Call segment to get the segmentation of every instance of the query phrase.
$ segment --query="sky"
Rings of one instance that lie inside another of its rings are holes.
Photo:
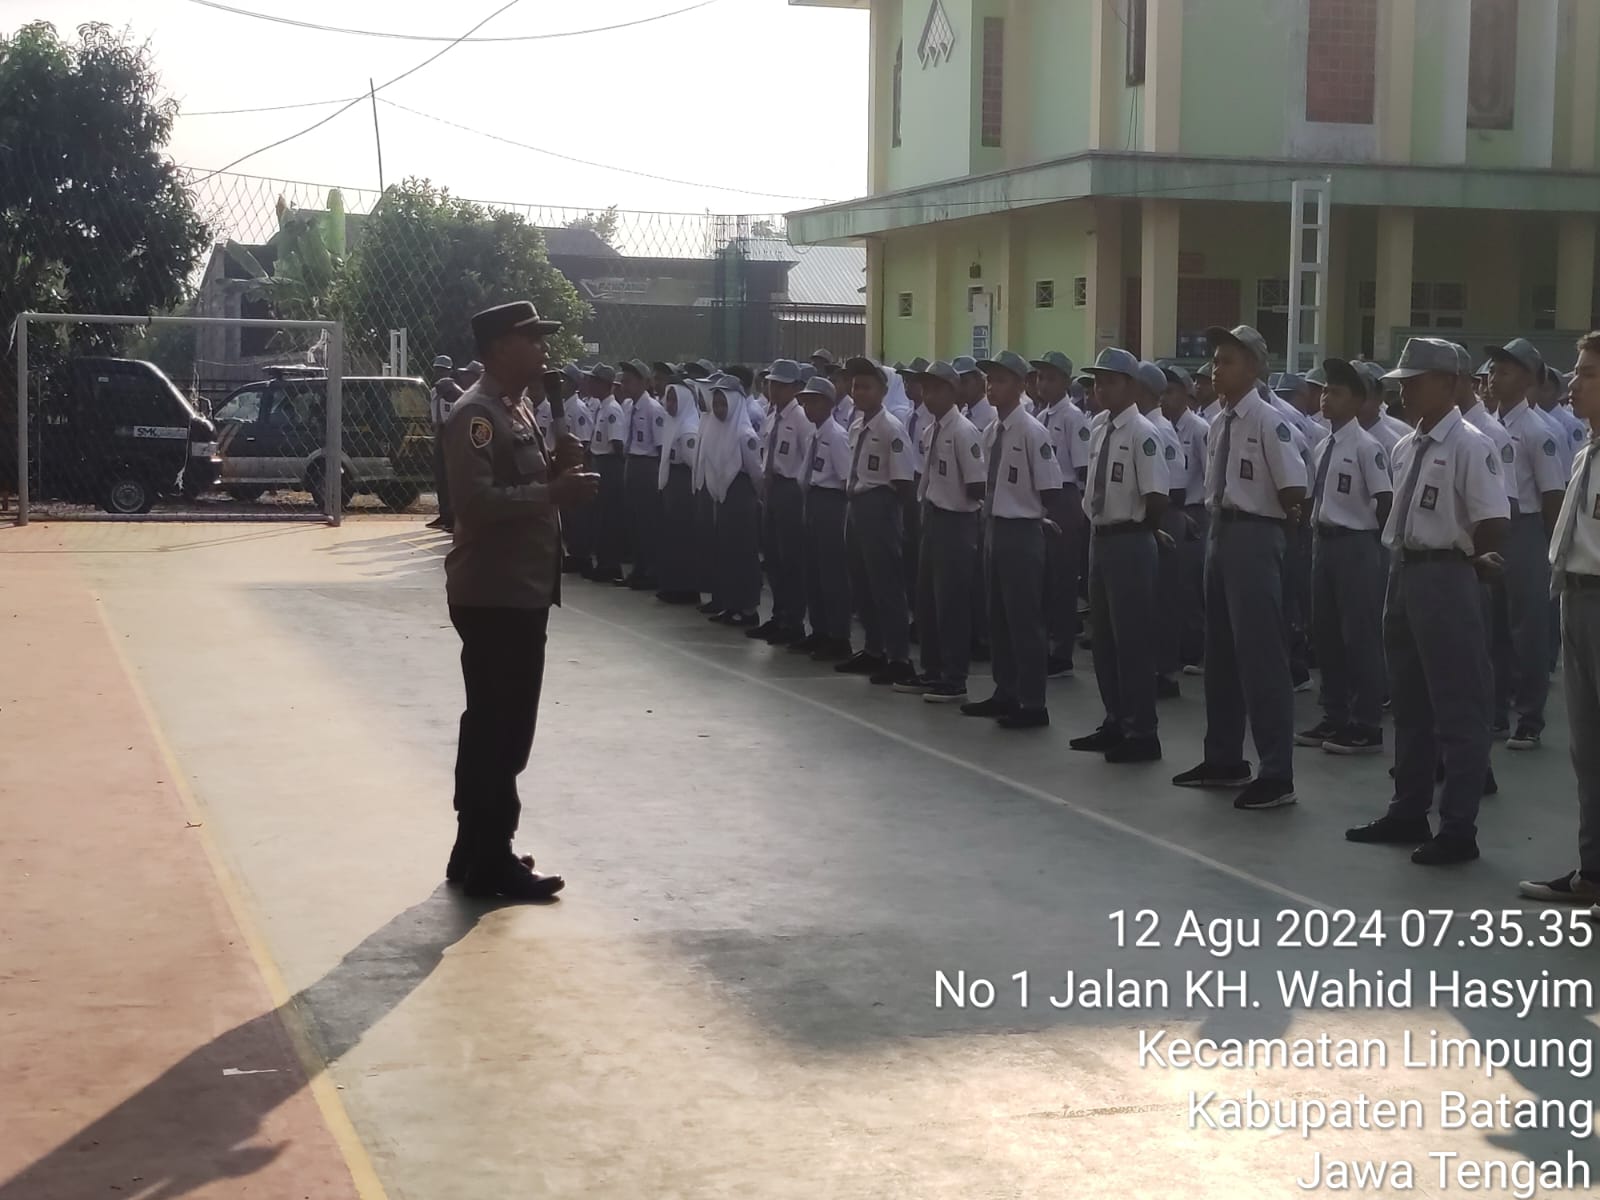
[[[867,15],[864,11],[790,6],[783,0],[712,0],[693,10],[629,28],[532,42],[462,44],[378,95],[385,181],[424,175],[468,198],[533,205],[674,212],[776,213],[863,194],[867,172]],[[169,153],[180,164],[211,170],[310,125],[340,106],[209,117],[202,112],[351,97],[417,66],[507,1],[462,0],[452,5],[405,0],[217,0],[232,7],[327,25],[442,37],[437,43],[318,32],[218,11],[191,0],[0,0],[0,31],[43,18],[66,34],[83,22],[104,21],[150,43],[165,88],[182,105]],[[365,189],[379,184],[372,106],[364,101],[315,131],[237,165],[238,173]],[[618,24],[686,8],[698,0],[590,0],[582,5],[516,0],[474,36],[544,34]],[[497,142],[430,117],[581,159],[685,182],[670,182],[579,164]],[[381,103],[385,98],[429,117]]]

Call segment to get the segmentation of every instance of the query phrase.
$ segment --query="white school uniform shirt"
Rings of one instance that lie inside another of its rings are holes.
[[[998,413],[985,395],[977,401],[970,405],[966,413],[967,417],[980,432],[985,432],[998,418]]]
[[[1573,472],[1551,542],[1550,559],[1554,572],[1553,585],[1559,586],[1563,573],[1600,576],[1600,461],[1590,471],[1586,485],[1580,490],[1586,464],[1600,452],[1595,440],[1588,440],[1580,446],[1575,458]],[[1565,546],[1569,523],[1572,527],[1570,548]]]
[[[1569,476],[1563,474],[1560,462],[1558,437],[1543,415],[1530,407],[1525,398],[1502,417],[1502,423],[1515,448],[1513,468],[1516,476],[1514,495],[1520,514],[1538,513],[1542,511],[1542,494],[1565,490]]]
[[[781,412],[774,415],[764,441],[766,467],[773,475],[797,481],[803,477],[815,427],[805,416],[803,407],[798,400],[792,400]]]
[[[1515,500],[1517,488],[1515,465],[1516,452],[1514,443],[1501,422],[1480,400],[1470,408],[1463,411],[1463,419],[1491,440],[1500,458],[1501,466],[1500,474],[1509,500]]]
[[[913,459],[904,427],[887,409],[880,409],[870,417],[853,423],[849,432],[851,456],[849,495],[856,496],[878,487],[891,487],[895,482],[912,480],[914,476]]]
[[[1155,431],[1160,446],[1161,456],[1166,466],[1169,480],[1169,489],[1180,486],[1182,473],[1185,466],[1182,443],[1173,425],[1157,407],[1142,415]]]
[[[982,500],[970,499],[967,489],[972,484],[987,484],[987,466],[983,451],[983,436],[959,409],[954,408],[937,422],[930,416],[923,431],[923,451],[925,463],[919,486],[919,498],[940,509],[952,512],[975,512],[982,508]]]
[[[1419,429],[1402,440],[1396,448],[1394,467],[1395,504],[1383,533],[1383,544],[1391,549],[1444,550],[1455,548],[1470,557],[1474,554],[1472,531],[1483,520],[1508,517],[1509,506],[1501,480],[1499,459],[1490,440],[1463,419],[1458,409],[1452,409],[1426,436]],[[1401,507],[1413,459],[1418,454],[1424,458],[1405,512]]]
[[[907,439],[913,458],[914,473],[919,476],[924,472],[926,433],[935,420],[922,404],[918,404],[912,410],[908,418],[904,422],[907,432]]]
[[[1237,510],[1275,519],[1287,517],[1278,495],[1282,489],[1308,486],[1305,462],[1291,425],[1256,393],[1248,393],[1228,412],[1221,413],[1212,426],[1209,441],[1205,492],[1207,507]],[[1232,422],[1227,463],[1218,461],[1230,415]],[[1213,502],[1213,498],[1221,488],[1221,497]]]
[[[1570,479],[1576,454],[1588,436],[1587,430],[1582,421],[1565,406],[1559,404],[1550,410],[1540,409],[1540,413],[1557,433],[1558,454],[1564,474]]]
[[[626,407],[629,433],[627,452],[630,456],[659,458],[666,419],[665,409],[651,394],[646,392]]]
[[[1211,428],[1204,418],[1192,409],[1186,409],[1174,426],[1184,453],[1182,477],[1186,505],[1203,504],[1204,496],[1207,449]],[[1180,485],[1174,480],[1174,489]]]
[[[1042,519],[1047,515],[1041,493],[1061,488],[1063,484],[1061,469],[1050,434],[1038,420],[1022,411],[1020,404],[1005,420],[997,418],[982,432],[985,463],[993,463],[996,445],[1000,445],[1000,459],[992,495],[988,498],[992,517],[1008,519]]]
[[[586,399],[575,394],[564,401],[563,407],[568,432],[581,442],[589,443],[593,436],[595,421],[594,411]]]
[[[1353,530],[1378,531],[1376,497],[1393,492],[1388,458],[1380,443],[1353,419],[1322,441],[1316,452],[1316,473],[1312,475],[1313,489],[1324,460],[1328,460],[1321,493],[1314,498],[1312,525],[1330,525]]]
[[[612,442],[626,443],[628,429],[625,412],[621,403],[613,396],[608,396],[601,403],[595,415],[595,422],[590,441],[591,453],[596,456],[610,456],[614,454]]]
[[[1385,413],[1381,413],[1372,427],[1366,431],[1376,438],[1392,458],[1394,449],[1400,440],[1412,432],[1412,427]]]
[[[815,428],[810,445],[810,471],[806,487],[845,491],[849,473],[851,450],[849,435],[831,415]]]
[[[1165,445],[1156,427],[1149,418],[1131,405],[1115,417],[1103,412],[1094,423],[1091,436],[1089,475],[1084,489],[1083,510],[1093,525],[1102,526],[1146,520],[1148,496],[1169,494],[1173,480],[1164,451]],[[1097,515],[1093,510],[1101,453],[1108,439],[1104,510]]]
[[[553,418],[552,406],[548,398],[540,402],[535,411],[535,423],[547,447],[551,445]]]
[[[1062,470],[1065,485],[1078,486],[1078,472],[1087,469],[1089,458],[1089,417],[1069,398],[1064,398],[1034,415],[1043,423],[1050,434],[1057,458]]]
[[[1038,407],[1032,395],[1025,392],[1020,403],[1022,408],[1028,415],[1038,417]]]
[[[1221,399],[1215,399],[1201,411],[1200,415],[1209,425],[1213,425],[1223,409],[1223,405]]]
[[[832,417],[843,431],[848,431],[853,421],[855,409],[853,398],[847,394],[839,397],[833,410]]]

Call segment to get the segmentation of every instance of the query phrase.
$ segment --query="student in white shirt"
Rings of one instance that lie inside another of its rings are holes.
[[[1180,366],[1163,367],[1168,381],[1161,408],[1176,432],[1182,451],[1181,469],[1177,474],[1183,492],[1183,533],[1174,552],[1179,572],[1178,586],[1182,589],[1182,624],[1178,632],[1178,657],[1185,674],[1201,675],[1204,646],[1204,564],[1209,518],[1205,503],[1205,475],[1210,424],[1193,408],[1197,400],[1193,378]]]
[[[979,432],[985,432],[996,418],[995,408],[988,398],[986,376],[975,358],[963,355],[951,360],[962,381],[961,399],[965,414]]]
[[[851,613],[846,545],[847,487],[851,461],[849,436],[833,417],[837,398],[832,384],[825,376],[815,375],[803,387],[798,398],[814,430],[808,462],[802,477],[806,528],[805,571],[810,635],[788,647],[794,653],[808,653],[815,662],[836,662],[851,657],[850,627]]]
[[[627,428],[625,480],[627,536],[626,560],[632,563],[632,570],[624,583],[634,590],[654,590],[654,574],[655,534],[660,498],[657,481],[661,450],[660,438],[665,424],[665,413],[649,389],[651,369],[639,359],[618,363],[617,381],[624,394],[624,411]]]
[[[797,399],[802,386],[798,362],[778,359],[768,370],[765,383],[770,412],[764,443],[763,541],[766,567],[773,598],[772,616],[766,623],[746,632],[748,637],[779,646],[805,637],[804,504],[801,481],[809,456],[813,428]]]
[[[757,612],[761,593],[759,488],[762,475],[760,440],[749,422],[749,400],[738,377],[724,373],[707,380],[710,392],[712,421],[702,431],[698,454],[706,459],[705,483],[715,506],[715,586],[711,597],[718,610],[709,617],[715,623],[750,629],[759,623]]]
[[[834,668],[838,673],[868,676],[874,685],[889,686],[910,680],[917,674],[909,659],[909,615],[906,603],[903,561],[903,493],[914,486],[913,460],[903,424],[883,406],[890,387],[889,373],[874,361],[857,355],[844,364],[858,414],[850,429],[851,461],[848,485],[847,553],[853,606],[865,630],[865,649]]]
[[[589,443],[590,456],[600,477],[600,492],[596,502],[595,567],[586,577],[603,582],[620,582],[626,547],[626,505],[625,478],[627,423],[623,406],[614,394],[616,374],[612,367],[600,363],[587,373],[599,402]]]
[[[1180,583],[1178,547],[1189,535],[1188,522],[1184,520],[1186,467],[1181,439],[1161,407],[1168,383],[1166,372],[1152,362],[1140,361],[1136,373],[1136,406],[1155,432],[1169,480],[1169,503],[1159,518],[1158,529],[1166,536],[1158,537],[1158,573],[1156,591],[1157,618],[1153,630],[1157,697],[1171,699],[1181,694],[1177,676],[1181,668],[1180,634],[1187,620]]]
[[[1600,439],[1589,438],[1579,448],[1551,543],[1552,585],[1560,597],[1564,688],[1578,803],[1577,869],[1546,881],[1523,881],[1519,885],[1520,894],[1537,900],[1595,904],[1593,916],[1600,917],[1600,736],[1600,604]],[[1600,333],[1589,333],[1578,341],[1579,357],[1570,389],[1574,413],[1594,430],[1600,431]]]
[[[906,441],[912,455],[914,482],[920,484],[923,468],[922,441],[927,424],[931,422],[921,399],[921,376],[930,364],[928,359],[918,356],[906,368],[896,370],[911,406],[908,415],[902,419],[907,433]],[[912,640],[917,641],[916,617],[921,533],[920,508],[915,487],[902,495],[904,505],[902,514],[903,534],[902,562],[905,573],[908,612],[912,614]]]
[[[1168,506],[1172,483],[1165,443],[1138,404],[1151,382],[1140,380],[1142,364],[1128,351],[1113,348],[1102,351],[1096,361],[1097,393],[1106,409],[1093,425],[1083,508],[1091,523],[1089,587],[1095,671],[1105,715],[1100,727],[1092,734],[1070,741],[1073,750],[1102,753],[1109,763],[1153,762],[1161,757],[1156,708],[1157,579],[1158,573],[1157,531]]]
[[[1455,395],[1460,362],[1451,343],[1428,338],[1409,340],[1390,379],[1400,379],[1407,411],[1417,419],[1416,430],[1398,445],[1394,463],[1395,498],[1382,538],[1392,557],[1383,627],[1395,729],[1394,797],[1383,818],[1345,833],[1352,842],[1414,845],[1413,863],[1442,866],[1477,859],[1476,818],[1489,762],[1491,670],[1485,643],[1476,569],[1500,569],[1505,563],[1494,551],[1505,532],[1508,507],[1492,442],[1462,419]],[[1433,836],[1427,815],[1434,804],[1435,770],[1442,760],[1444,780],[1438,799],[1439,831]]]
[[[997,718],[1002,728],[1018,730],[1045,727],[1050,723],[1046,700],[1048,643],[1043,606],[1045,591],[1045,542],[1048,511],[1063,480],[1049,431],[1021,409],[1021,396],[1028,365],[1016,352],[1003,351],[982,363],[996,417],[984,434],[984,451],[988,464],[985,551],[995,693],[988,700],[962,705],[963,715]]]
[[[1086,555],[1087,525],[1082,506],[1082,486],[1087,472],[1089,448],[1089,418],[1069,395],[1075,367],[1062,351],[1050,351],[1033,362],[1040,405],[1033,414],[1049,431],[1064,483],[1049,515],[1061,533],[1046,540],[1047,595],[1046,613],[1050,650],[1047,666],[1050,678],[1069,677],[1073,672],[1073,656],[1081,626],[1078,609],[1081,565]]]
[[[1386,691],[1382,626],[1386,557],[1379,537],[1393,500],[1388,460],[1382,446],[1355,420],[1366,389],[1362,376],[1349,361],[1330,358],[1322,364],[1327,382],[1321,400],[1332,431],[1316,449],[1308,524],[1314,538],[1312,585],[1312,634],[1323,673],[1323,719],[1295,737],[1296,743],[1343,755],[1374,754],[1383,752],[1382,709]]]

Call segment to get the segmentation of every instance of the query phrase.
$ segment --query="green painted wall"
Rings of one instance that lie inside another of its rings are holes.
[[[1286,144],[1291,71],[1303,72],[1305,63],[1289,61],[1291,31],[1287,5],[1257,1],[1242,5],[1240,0],[1184,0],[1181,149],[1190,155],[1281,156]],[[1239,20],[1243,10],[1248,10],[1249,20]]]
[[[1033,6],[1031,33],[1028,95],[1031,105],[1030,127],[1032,158],[1046,160],[1081,152],[1090,146],[1091,33],[1092,25],[1091,4],[1085,0],[1041,0]]]
[[[981,105],[984,20],[990,18],[1004,19],[1006,14],[1006,0],[971,0],[971,35],[965,47],[969,74],[971,123],[970,128],[970,174],[981,174],[1001,170],[1006,166],[1006,150],[1003,143],[1000,147],[985,147],[981,145]],[[1017,123],[1009,118],[1002,105],[1002,139],[1017,128]],[[1004,66],[1013,66],[1002,59]],[[958,47],[957,58],[962,56]]]
[[[1014,337],[1012,348],[1033,358],[1048,350],[1062,350],[1077,363],[1083,362],[1090,349],[1087,308],[1073,308],[1073,278],[1087,275],[1087,234],[1092,225],[1092,209],[1082,202],[1053,205],[1018,215],[1015,227],[1024,265],[1018,273],[1026,293],[1016,298],[1019,303],[1021,338]],[[1055,306],[1048,309],[1034,307],[1036,281],[1048,279],[1054,281]]]
[[[909,234],[886,238],[884,248],[884,354],[887,361],[907,361],[926,352],[925,346],[929,312],[928,305],[934,301],[926,286],[930,275],[930,238],[922,234]],[[913,299],[913,315],[909,318],[898,317],[898,298],[901,292],[911,292]]]
[[[992,217],[974,221],[957,222],[941,227],[945,232],[942,240],[949,265],[943,301],[950,316],[947,328],[948,344],[937,348],[940,357],[970,353],[972,319],[967,310],[968,288],[979,287],[1010,304],[1012,298],[996,295],[1006,282],[1002,277],[1001,232],[1005,217]],[[978,271],[975,278],[971,271],[975,265]]]
[[[1554,144],[1553,164],[1558,167],[1570,164],[1569,144],[1571,139],[1572,117],[1573,55],[1573,15],[1570,5],[1563,4],[1558,17],[1558,36],[1554,85],[1555,103],[1553,132]]]
[[[966,176],[971,171],[971,148],[977,137],[975,125],[977,110],[972,103],[972,70],[980,36],[973,24],[974,0],[940,0],[955,32],[954,50],[950,59],[924,69],[916,51],[928,9],[919,3],[903,9],[900,25],[904,48],[902,119],[902,146],[890,152],[889,185],[892,190]],[[887,60],[892,70],[893,50],[889,49]]]
[[[1444,132],[1446,55],[1448,49],[1444,39],[1419,36],[1416,40],[1413,72],[1412,155],[1414,162],[1434,161],[1433,148],[1439,145]]]

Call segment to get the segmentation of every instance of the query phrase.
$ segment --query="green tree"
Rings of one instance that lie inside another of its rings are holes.
[[[610,247],[616,249],[620,222],[620,218],[616,204],[598,212],[592,212],[567,222],[566,228],[588,230],[593,232]]]
[[[62,40],[50,23],[34,22],[0,38],[0,346],[18,312],[28,310],[143,314],[171,308],[183,300],[210,235],[175,167],[163,154],[178,107],[162,93],[149,48],[100,23],[80,26],[76,43]],[[118,346],[127,332],[115,328],[78,326],[71,329],[72,343],[83,348]]]
[[[568,280],[548,262],[542,233],[518,214],[490,209],[452,196],[423,178],[390,186],[376,210],[369,216],[334,288],[333,314],[345,322],[347,344],[386,347],[388,329],[407,327],[410,361],[424,364],[442,352],[461,362],[476,357],[470,329],[470,316],[485,307],[520,299],[532,300],[542,316],[563,322],[565,329],[551,341],[555,356],[574,359],[581,350],[580,329],[590,311]]]

